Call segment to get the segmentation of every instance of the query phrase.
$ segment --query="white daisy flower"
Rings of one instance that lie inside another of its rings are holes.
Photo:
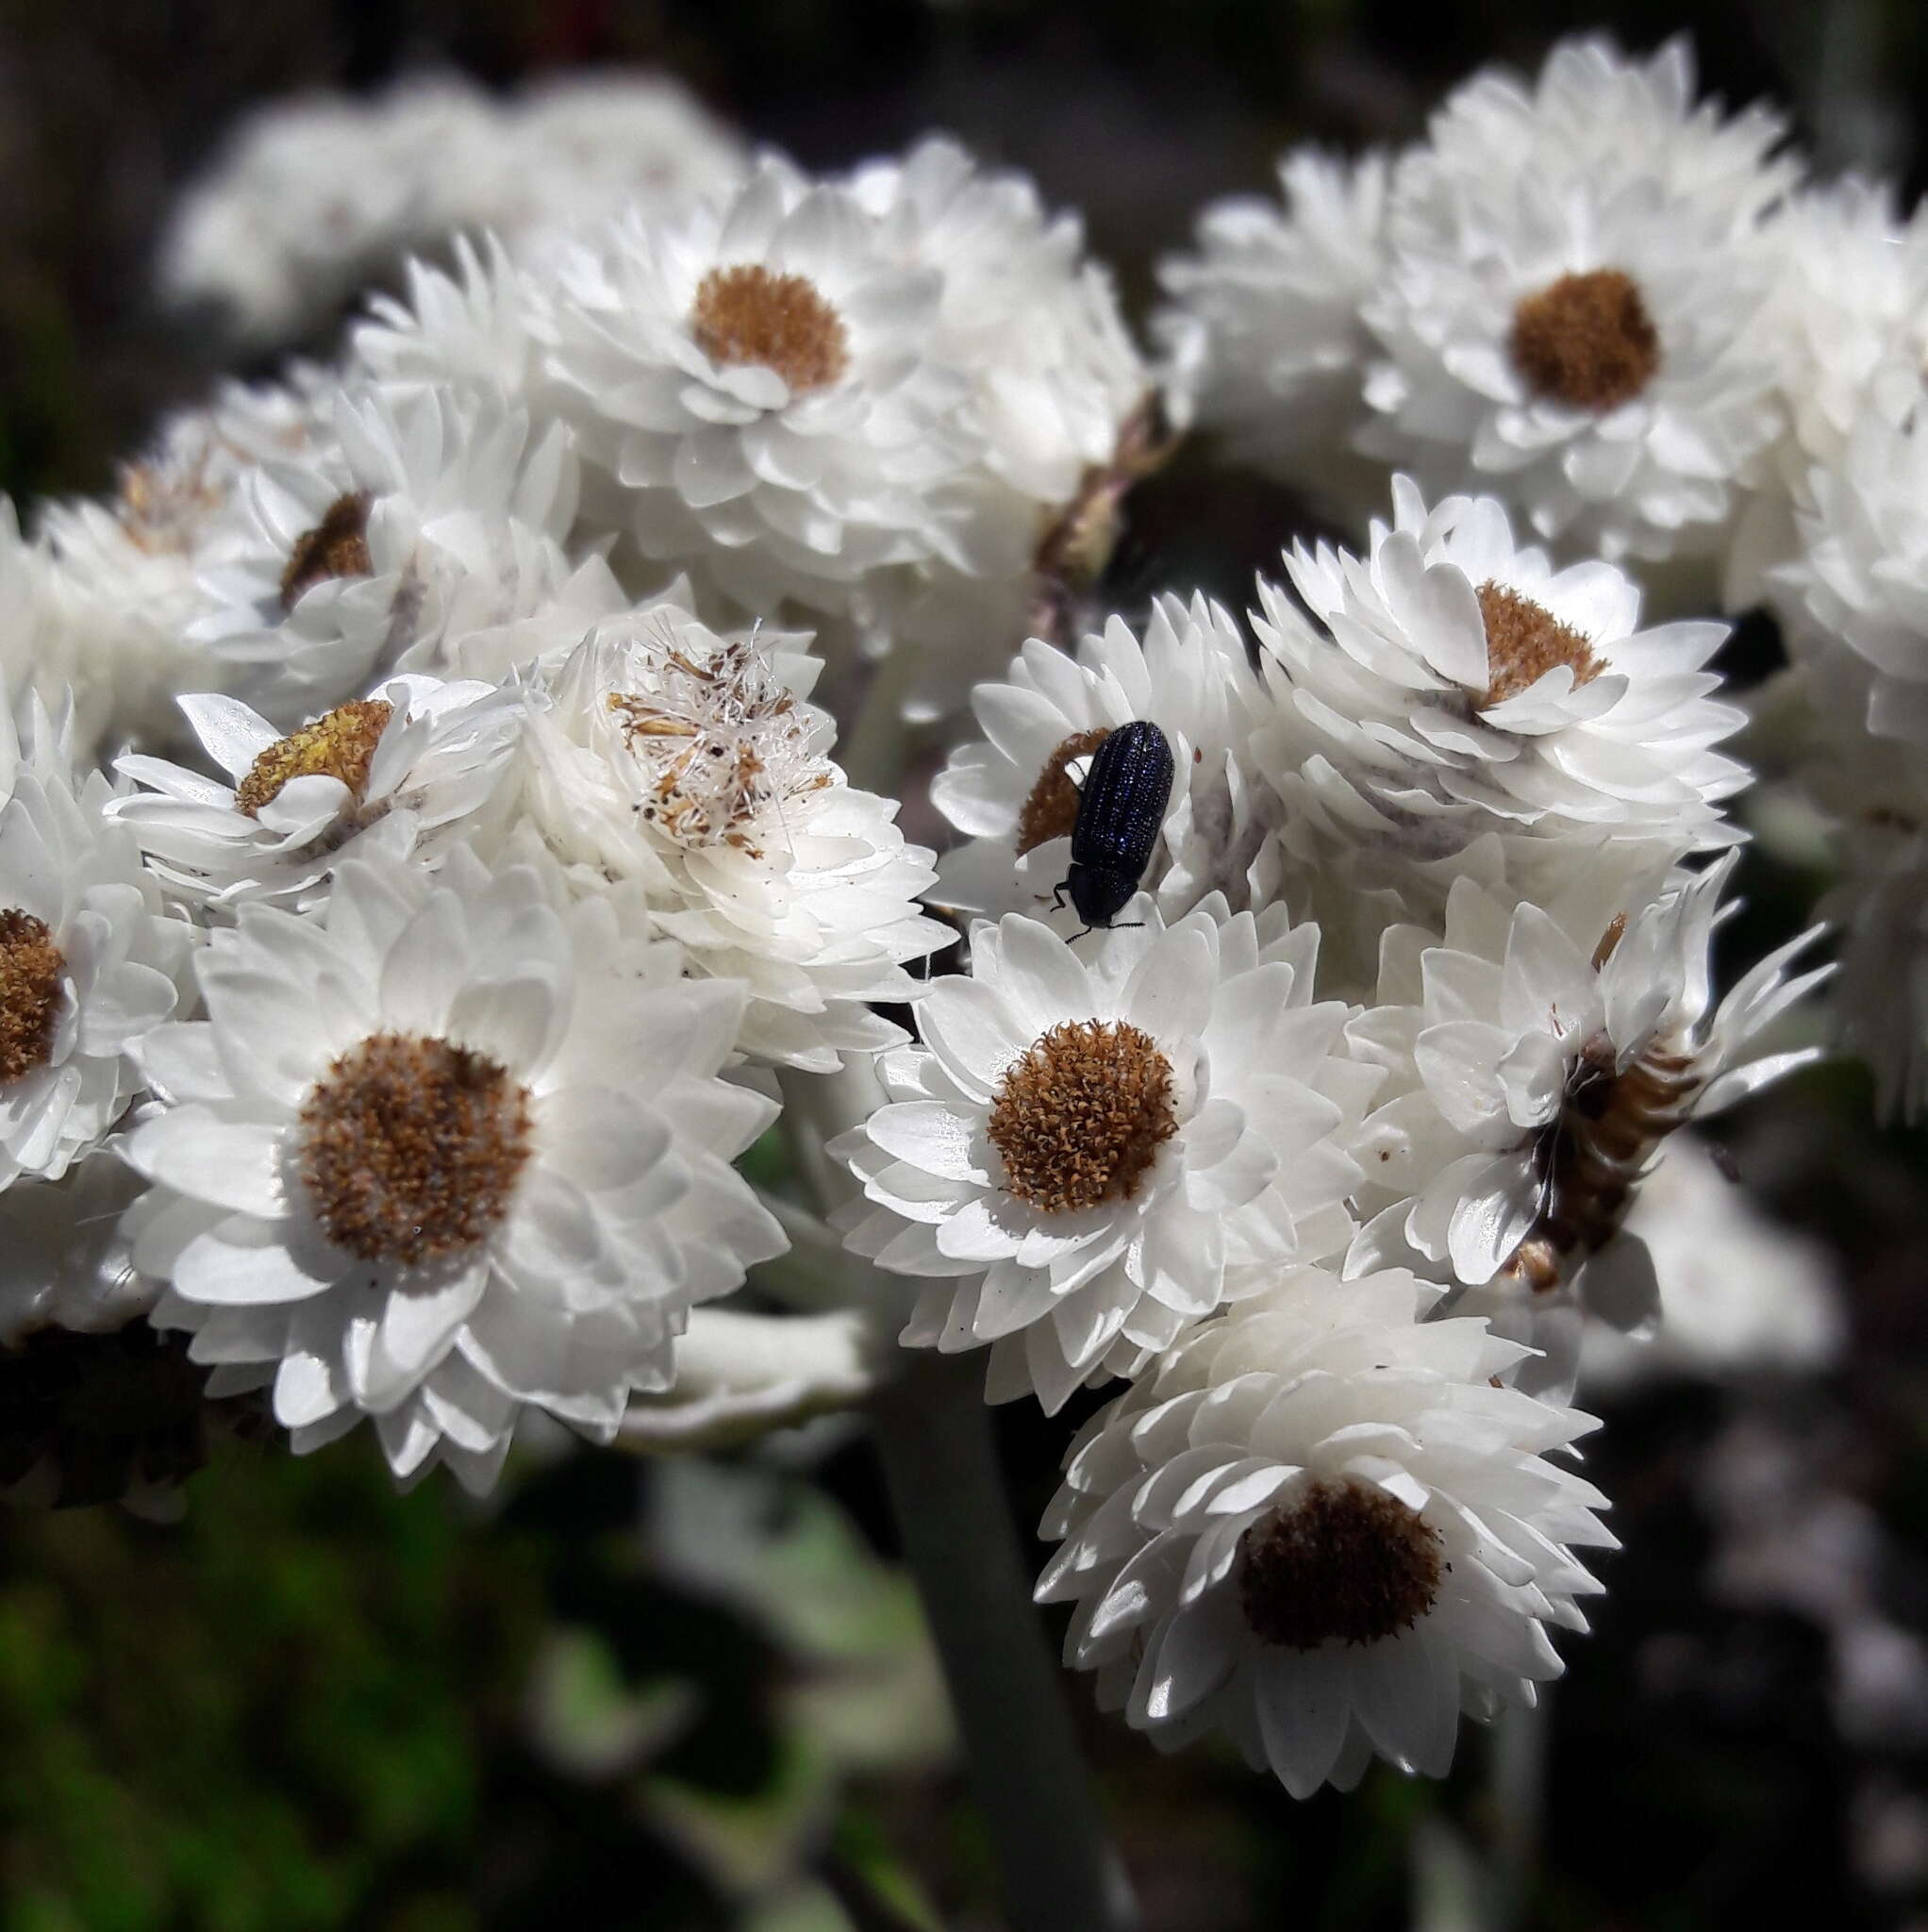
[[[450,841],[472,834],[474,816],[502,778],[515,747],[524,709],[519,692],[478,682],[447,683],[420,675],[392,678],[368,698],[352,700],[285,736],[239,699],[204,693],[178,700],[208,758],[225,774],[226,782],[153,757],[124,756],[116,769],[147,790],[114,801],[108,814],[132,829],[164,886],[192,907],[231,914],[240,905],[257,901],[307,911],[325,901],[336,866],[350,858],[433,870]]]
[[[1175,774],[1161,841],[1142,879],[1168,922],[1179,918],[1215,890],[1239,909],[1273,898],[1276,856],[1266,836],[1274,819],[1271,793],[1255,780],[1246,747],[1268,708],[1238,625],[1222,608],[1198,595],[1188,604],[1166,594],[1155,600],[1141,641],[1119,616],[1083,639],[1073,658],[1035,638],[1011,660],[1004,681],[978,685],[972,703],[983,738],[958,747],[931,787],[933,801],[967,841],[941,858],[934,900],[951,908],[992,915],[1018,909],[1050,920],[1054,891],[1068,873],[1070,835],[1078,813],[1080,771],[1112,729],[1138,719],[1158,724],[1172,748]]]
[[[1516,543],[1504,508],[1492,498],[1448,498],[1429,510],[1411,481],[1394,478],[1392,524],[1373,523],[1366,556],[1297,545],[1284,559],[1292,585],[1313,622],[1279,589],[1260,581],[1261,618],[1255,619],[1278,712],[1255,753],[1287,804],[1287,822],[1316,829],[1339,819],[1350,843],[1369,830],[1416,858],[1441,858],[1496,828],[1569,835],[1580,828],[1672,838],[1703,849],[1735,842],[1719,805],[1747,782],[1746,768],[1712,748],[1745,722],[1742,711],[1712,701],[1720,680],[1704,667],[1728,634],[1720,623],[1682,621],[1642,627],[1639,587],[1623,572],[1598,560],[1554,569],[1542,550]]]
[[[1376,420],[1362,431],[1361,447],[1427,479],[1433,488],[1497,488],[1537,533],[1609,558],[1710,559],[1723,547],[1745,489],[1757,480],[1782,427],[1773,360],[1754,333],[1775,267],[1757,232],[1763,212],[1788,186],[1792,170],[1766,159],[1782,124],[1758,108],[1723,125],[1712,106],[1694,107],[1690,53],[1680,38],[1644,63],[1625,61],[1600,40],[1561,43],[1530,92],[1504,75],[1480,75],[1452,97],[1432,122],[1429,142],[1398,163],[1388,216],[1389,269],[1363,311],[1383,350],[1365,386]]]
[[[1911,356],[1883,364],[1867,385],[1852,429],[1835,461],[1814,465],[1797,508],[1800,556],[1769,575],[1794,656],[1813,661],[1819,670],[1812,698],[1870,730],[1918,747],[1928,746],[1928,504],[1920,493],[1928,482],[1928,392],[1918,359]]]
[[[521,763],[521,808],[560,858],[590,869],[597,890],[609,878],[641,887],[658,924],[687,947],[692,971],[740,983],[748,998],[738,1045],[755,1057],[821,1072],[835,1072],[840,1053],[875,1051],[904,1038],[871,1004],[909,1000],[919,990],[904,968],[951,941],[950,930],[922,915],[916,900],[935,878],[927,850],[906,843],[894,823],[896,803],[850,786],[830,756],[836,729],[828,714],[803,700],[817,669],[787,638],[715,635],[676,603],[666,601],[597,627],[553,674],[534,680]]]
[[[158,1285],[135,1273],[128,1245],[119,1225],[123,1212],[145,1185],[108,1143],[73,1164],[59,1180],[22,1179],[0,1192],[0,1250],[8,1258],[0,1279],[0,1349],[15,1349],[32,1333],[48,1327],[92,1333],[119,1329],[144,1315],[154,1301]]]
[[[1393,1070],[1392,1092],[1361,1135],[1365,1210],[1392,1196],[1355,1245],[1353,1266],[1415,1252],[1477,1288],[1504,1269],[1522,1287],[1544,1294],[1587,1264],[1599,1294],[1612,1267],[1631,1275],[1617,1291],[1651,1306],[1652,1272],[1637,1243],[1614,1242],[1634,1191],[1659,1143],[1687,1119],[1709,1116],[1819,1055],[1813,1047],[1746,1058],[1746,1045],[1828,974],[1825,967],[1788,977],[1788,963],[1818,936],[1819,927],[1766,957],[1720,1000],[1711,982],[1711,939],[1737,855],[1729,854],[1699,874],[1677,873],[1655,899],[1620,867],[1576,856],[1568,886],[1536,905],[1467,871],[1451,889],[1443,940],[1414,927],[1388,935],[1378,1009],[1354,1028],[1355,1050]]]
[[[879,1063],[890,1102],[831,1147],[861,1182],[866,1201],[851,1212],[848,1245],[897,1273],[928,1279],[903,1341],[949,1352],[991,1344],[987,1399],[1002,1402],[1032,1391],[1054,1413],[1081,1383],[1134,1369],[1192,1322],[1253,1289],[1283,1260],[1334,1254],[1352,1232],[1346,1202],[1359,1176],[1347,1146],[1380,1075],[1343,1058],[1344,1006],[1313,1003],[1317,928],[1288,926],[1282,908],[1231,916],[1214,900],[1169,930],[1143,896],[1130,909],[1146,924],[1093,935],[1084,956],[1041,924],[1013,914],[972,932],[972,976],[937,979],[917,1010],[923,1045],[897,1050]]]
[[[104,819],[111,788],[97,772],[74,786],[52,774],[20,771],[0,811],[0,1190],[25,1175],[56,1180],[104,1140],[137,1096],[142,1085],[134,1057],[146,1035],[175,1013],[192,934],[186,923],[166,915],[157,882],[144,871],[133,836]]]
[[[1384,494],[1384,467],[1356,454],[1353,441],[1366,415],[1361,375],[1372,346],[1359,311],[1385,272],[1385,218],[1390,158],[1375,152],[1354,161],[1302,148],[1278,163],[1283,207],[1253,196],[1225,201],[1207,208],[1198,225],[1198,255],[1163,261],[1159,278],[1172,300],[1155,325],[1171,358],[1175,412],[1222,436],[1230,456],[1303,491],[1321,508],[1347,520]]]
[[[133,1210],[136,1266],[172,1284],[154,1320],[193,1331],[193,1357],[273,1383],[274,1413],[305,1451],[374,1416],[391,1466],[406,1479],[441,1459],[475,1490],[492,1481],[523,1409],[538,1407],[607,1441],[632,1390],[664,1389],[690,1307],[738,1287],[748,1264],[781,1251],[782,1236],[729,1163],[772,1117],[769,1103],[717,1077],[733,1043],[742,995],[727,983],[683,980],[676,948],[644,941],[608,896],[557,909],[555,878],[524,864],[493,875],[460,849],[437,878],[348,862],[320,919],[249,906],[235,929],[217,933],[198,962],[208,1018],[156,1032],[144,1058],[166,1108],[128,1136],[127,1158],[157,1186]]]
[[[1554,1457],[1594,1425],[1591,1418],[1527,1397],[1502,1380],[1522,1351],[1470,1318],[1420,1322],[1435,1292],[1398,1271],[1344,1282],[1320,1269],[1292,1269],[1260,1303],[1193,1331],[1158,1367],[1094,1417],[1075,1441],[1041,1533],[1062,1542],[1037,1586],[1039,1600],[1075,1603],[1064,1659],[1095,1673],[1098,1700],[1166,1750],[1219,1730],[1297,1796],[1355,1784],[1376,1754],[1405,1771],[1440,1776],[1450,1766],[1461,1712],[1488,1720],[1504,1704],[1532,1706],[1537,1685],[1562,1674],[1548,1626],[1586,1629],[1576,1600],[1600,1589],[1572,1548],[1615,1544],[1596,1514],[1606,1499]]]
[[[671,225],[632,214],[586,237],[561,263],[540,325],[550,337],[549,365],[587,458],[606,468],[624,491],[631,535],[647,556],[707,573],[723,592],[763,610],[787,594],[831,610],[845,608],[867,575],[886,565],[964,558],[950,532],[966,507],[940,504],[981,456],[982,439],[961,423],[967,380],[930,352],[943,286],[938,273],[899,263],[878,222],[847,187],[810,182],[785,162],[767,158],[740,192]]]
[[[577,478],[570,439],[558,424],[536,437],[525,416],[476,394],[424,388],[341,393],[329,413],[330,442],[291,462],[263,462],[240,480],[240,516],[201,572],[201,585],[215,608],[189,630],[235,692],[275,722],[289,726],[357,694],[389,670],[440,670],[457,639],[540,610],[572,574],[560,545],[574,521]]]

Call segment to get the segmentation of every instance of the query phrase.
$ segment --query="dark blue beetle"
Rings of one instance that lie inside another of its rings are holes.
[[[1093,929],[1109,929],[1136,891],[1158,835],[1174,779],[1174,759],[1167,740],[1157,724],[1136,720],[1112,730],[1091,757],[1071,838],[1071,870],[1055,890],[1054,905],[1061,908],[1066,891],[1085,924],[1077,938]]]

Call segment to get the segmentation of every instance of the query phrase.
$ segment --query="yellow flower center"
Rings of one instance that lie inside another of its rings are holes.
[[[291,610],[307,591],[326,579],[368,575],[374,568],[366,538],[371,501],[367,491],[341,495],[328,507],[319,524],[297,537],[281,577],[280,595],[283,608]]]
[[[236,809],[254,818],[295,777],[324,774],[341,780],[357,804],[363,801],[374,752],[393,712],[387,700],[353,700],[264,749],[257,758],[236,791]]]

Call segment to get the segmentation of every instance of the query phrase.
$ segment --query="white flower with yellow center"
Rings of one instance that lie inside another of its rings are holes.
[[[850,786],[831,758],[836,726],[827,714],[804,700],[817,667],[781,638],[714,635],[675,602],[665,602],[601,625],[550,675],[534,681],[521,762],[521,808],[563,860],[588,869],[597,891],[607,878],[641,887],[658,924],[687,947],[691,970],[740,984],[748,997],[739,1045],[754,1057],[828,1073],[843,1052],[873,1052],[904,1037],[870,1006],[910,999],[919,990],[904,968],[950,941],[949,930],[921,913],[917,901],[934,878],[928,851],[906,843],[894,823],[895,803]]]
[[[224,913],[254,900],[306,911],[325,900],[335,868],[348,858],[433,869],[452,841],[464,838],[513,756],[524,711],[520,692],[486,684],[402,675],[284,736],[239,699],[201,693],[178,701],[208,759],[225,774],[224,781],[156,758],[129,755],[116,768],[147,789],[113,802],[109,816],[131,828],[165,888],[191,906]]]
[[[556,268],[557,285],[540,319],[562,408],[580,434],[584,457],[613,475],[631,535],[646,555],[704,574],[729,596],[764,610],[786,594],[830,610],[848,609],[868,574],[889,565],[966,560],[952,534],[967,506],[943,501],[982,456],[982,439],[962,422],[967,378],[931,353],[943,283],[936,271],[901,264],[887,247],[881,224],[846,186],[810,182],[783,160],[768,158],[740,191],[680,223],[662,224],[633,214],[585,236]]]
[[[731,1053],[742,995],[729,984],[683,979],[677,949],[643,940],[609,895],[560,908],[554,874],[522,863],[491,875],[463,849],[438,877],[348,862],[321,918],[251,906],[199,958],[208,1019],[156,1032],[144,1062],[166,1108],[128,1136],[127,1158],[156,1187],[133,1209],[135,1265],[170,1284],[155,1321],[193,1331],[192,1356],[273,1384],[274,1413],[305,1451],[374,1416],[391,1466],[405,1478],[441,1459],[477,1490],[491,1483],[524,1408],[541,1407],[599,1441],[612,1435],[631,1391],[665,1389],[690,1307],[738,1287],[747,1265],[782,1250],[783,1237],[729,1163],[771,1119],[770,1104],[717,1076]]]
[[[104,818],[111,789],[98,773],[72,786],[54,774],[29,769],[18,773],[0,812],[0,1190],[27,1175],[57,1179],[105,1139],[137,1097],[142,1085],[135,1056],[144,1038],[175,1012],[192,934],[186,922],[167,915],[157,882],[144,871],[134,837]]]
[[[206,560],[199,580],[214,608],[190,627],[190,637],[207,650],[220,681],[284,729],[355,696],[392,669],[441,671],[463,636],[536,614],[568,583],[573,569],[560,546],[574,520],[577,476],[570,438],[558,424],[536,435],[526,416],[477,393],[407,386],[339,394],[326,417],[329,439],[296,460],[263,462],[240,479],[233,526]]]
[[[1418,858],[1443,858],[1491,830],[1567,836],[1582,829],[1674,839],[1702,849],[1735,842],[1720,803],[1746,783],[1746,768],[1712,748],[1744,723],[1743,712],[1712,700],[1720,679],[1705,666],[1728,633],[1720,623],[1686,621],[1641,626],[1639,588],[1625,573],[1599,560],[1554,568],[1542,549],[1517,543],[1504,508],[1491,498],[1448,498],[1429,510],[1410,480],[1394,478],[1392,524],[1373,524],[1366,555],[1295,545],[1285,565],[1303,609],[1281,590],[1261,581],[1256,628],[1276,698],[1276,720],[1257,742],[1255,757],[1285,799],[1287,825],[1360,844],[1376,838]]]
[[[1498,490],[1537,533],[1609,558],[1704,559],[1707,582],[1748,488],[1759,479],[1783,425],[1773,358],[1756,327],[1773,284],[1774,263],[1757,230],[1766,208],[1790,186],[1792,170],[1765,158],[1782,125],[1758,109],[1723,125],[1710,107],[1696,108],[1687,42],[1676,39],[1644,64],[1623,60],[1603,41],[1563,42],[1530,92],[1502,74],[1475,77],[1438,111],[1426,143],[1399,161],[1388,213],[1388,270],[1363,312],[1382,349],[1365,388],[1376,418],[1361,433],[1361,447],[1442,488]]]
[[[1281,908],[1229,917],[1217,900],[1168,929],[1144,896],[1129,909],[1146,924],[1092,935],[1082,954],[1040,923],[1014,915],[972,930],[971,976],[938,979],[917,1009],[923,1045],[900,1049],[879,1062],[890,1101],[831,1148],[860,1180],[866,1201],[851,1212],[848,1245],[890,1270],[928,1280],[903,1340],[950,1352],[990,1344],[988,1399],[1005,1401],[1032,1391],[1054,1413],[1081,1383],[1126,1372],[1288,1259],[1333,1255],[1353,1231],[1346,1202],[1359,1176],[1347,1148],[1380,1074],[1343,1058],[1344,1006],[1312,1003],[1317,928],[1288,926]]]
[[[1328,1783],[1349,1790],[1377,1755],[1406,1771],[1442,1775],[1451,1763],[1461,1713],[1488,1720],[1504,1705],[1533,1705],[1536,1685],[1562,1674],[1549,1626],[1586,1629],[1576,1600],[1600,1589],[1572,1549],[1615,1543],[1597,1517],[1606,1499],[1554,1457],[1594,1424],[1503,1384],[1522,1351],[1470,1318],[1421,1322],[1436,1292],[1398,1271],[1348,1281],[1310,1268],[1290,1270],[1259,1302],[1193,1332],[1157,1368],[1095,1416],[1077,1439],[1041,1532],[1062,1544],[1037,1586],[1039,1601],[1074,1603],[1065,1662],[1095,1672],[1098,1700],[1167,1751],[1218,1730],[1301,1798]]]
[[[1179,411],[1222,436],[1230,456],[1294,487],[1329,510],[1349,517],[1384,492],[1384,468],[1355,452],[1353,441],[1366,415],[1362,375],[1372,346],[1359,311],[1385,272],[1385,209],[1391,162],[1381,153],[1352,161],[1303,148],[1282,158],[1278,170],[1284,205],[1244,196],[1207,208],[1198,225],[1198,254],[1161,263],[1160,279],[1172,300],[1155,324],[1169,353]]]
[[[1160,844],[1142,878],[1168,921],[1184,915],[1214,890],[1240,908],[1271,898],[1271,793],[1255,781],[1246,748],[1268,707],[1238,624],[1222,608],[1196,595],[1189,604],[1166,594],[1156,599],[1141,640],[1121,617],[1082,640],[1073,658],[1037,639],[1024,643],[1001,681],[978,685],[972,702],[984,739],[958,747],[932,786],[932,800],[967,840],[940,860],[935,903],[986,915],[1019,909],[1048,920],[1055,889],[1067,874],[1082,772],[1110,731],[1139,719],[1157,724],[1172,749],[1175,774]]]
[[[1825,967],[1789,977],[1787,968],[1820,928],[1768,955],[1719,1000],[1712,983],[1711,941],[1737,857],[1731,853],[1701,874],[1676,873],[1658,894],[1601,856],[1576,855],[1569,885],[1537,905],[1468,870],[1449,895],[1443,941],[1415,927],[1388,935],[1378,1007],[1355,1027],[1355,1050],[1392,1071],[1390,1093],[1360,1136],[1363,1211],[1391,1198],[1360,1236],[1354,1265],[1416,1253],[1476,1288],[1504,1269],[1525,1292],[1548,1294],[1587,1265],[1598,1296],[1618,1267],[1620,1297],[1652,1307],[1652,1270],[1637,1243],[1616,1240],[1634,1191],[1662,1141],[1688,1119],[1713,1114],[1818,1055],[1806,1047],[1747,1058],[1747,1044],[1828,974]]]

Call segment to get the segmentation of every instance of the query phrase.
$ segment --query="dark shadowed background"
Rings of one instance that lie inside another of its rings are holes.
[[[370,1444],[356,1440],[302,1463],[259,1445],[223,1450],[173,1528],[98,1509],[0,1517],[0,1928],[504,1927],[571,1923],[789,1932],[995,1924],[986,1852],[951,1762],[941,1703],[867,1447],[853,1426],[723,1466],[644,1469],[557,1447],[520,1465],[486,1511],[439,1483],[398,1499]],[[667,67],[753,135],[830,166],[943,127],[1077,208],[1141,315],[1155,260],[1211,196],[1266,188],[1274,152],[1306,138],[1352,148],[1412,137],[1445,87],[1486,59],[1533,63],[1559,32],[1604,25],[1638,48],[1689,28],[1708,84],[1733,100],[1773,94],[1828,162],[1876,165],[1920,186],[1928,12],[1913,0],[1809,8],[1754,0],[1606,7],[1439,0],[1421,18],[1390,0],[1127,0],[1090,8],[1035,0],[764,0],[655,6],[613,0],[429,0],[391,8],[321,0],[0,0],[0,486],[19,497],[100,489],[160,408],[193,398],[222,367],[218,343],[157,315],[146,297],[150,246],[171,197],[242,108],[302,87],[371,88],[419,66],[457,67],[492,86],[585,63]],[[1870,1128],[1868,1083],[1837,1068],[1789,1085],[1738,1118],[1727,1137],[1751,1186],[1843,1257],[1853,1344],[1825,1382],[1721,1389],[1677,1382],[1621,1405],[1588,1456],[1626,1549],[1602,1564],[1611,1590],[1536,1734],[1537,1780],[1472,1740],[1444,1788],[1375,1773],[1357,1795],[1297,1806],[1222,1754],[1163,1760],[1121,1726],[1089,1719],[1089,1739],[1153,1928],[1451,1926],[1452,1838],[1519,1864],[1524,1926],[1928,1925],[1928,1141]],[[1118,566],[1117,595],[1203,582],[1236,601],[1293,528],[1290,502],[1189,452],[1144,493]],[[999,1418],[1021,1520],[1036,1521],[1072,1424],[1014,1408]],[[1795,929],[1812,883],[1754,864],[1737,957]],[[1416,1844],[1433,1894],[1413,1898]]]

